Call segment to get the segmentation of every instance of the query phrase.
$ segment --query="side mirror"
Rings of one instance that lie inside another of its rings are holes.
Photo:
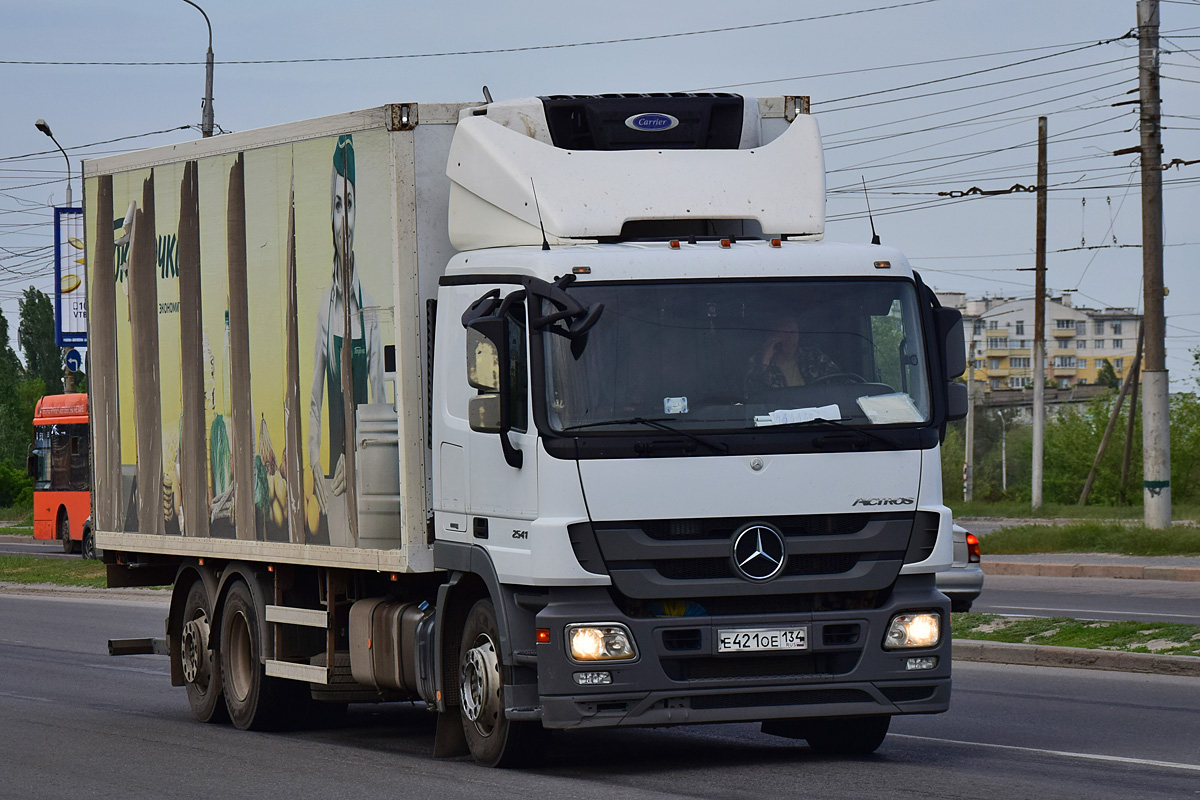
[[[501,417],[501,396],[495,393],[471,397],[468,402],[468,419],[470,428],[474,431],[484,433],[498,433],[502,432]]]
[[[28,455],[26,463],[26,471],[27,477],[37,480],[38,475],[38,460],[36,455]]]
[[[947,396],[948,404],[946,416],[947,421],[953,421],[965,418],[968,412],[969,397],[967,384],[952,382],[947,385]]]
[[[961,312],[953,308],[941,307],[934,310],[937,330],[940,340],[945,370],[944,378],[951,381],[965,372],[967,367],[967,354]]]
[[[496,343],[474,327],[468,327],[466,333],[467,379],[471,388],[490,393],[498,393],[500,389],[500,365],[499,350]]]

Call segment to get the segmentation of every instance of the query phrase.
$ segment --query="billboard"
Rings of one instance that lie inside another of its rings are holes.
[[[84,220],[82,209],[77,207],[55,207],[54,212],[55,305],[56,343],[59,347],[87,346],[86,277],[84,247]]]

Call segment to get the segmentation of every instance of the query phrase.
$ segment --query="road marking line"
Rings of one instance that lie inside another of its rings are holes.
[[[1052,750],[981,742],[971,742],[933,737],[899,734],[890,734],[893,737],[976,747],[981,747],[1088,760],[1119,763],[1142,766],[1150,766],[1179,769],[1196,772],[1200,772],[1200,765],[1126,757]]]
[[[0,691],[0,697],[8,697],[16,699],[28,700],[42,702],[53,702],[48,698],[39,697],[33,696],[29,696],[16,693]]]
[[[89,668],[101,669],[115,671],[131,672],[154,675],[168,675],[169,671],[165,668],[161,669],[152,669],[129,667],[95,664],[87,664]]]

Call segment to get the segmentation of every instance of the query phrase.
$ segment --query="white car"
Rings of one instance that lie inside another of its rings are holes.
[[[980,562],[981,552],[978,537],[956,524],[953,527],[953,562],[950,568],[937,573],[936,578],[936,587],[951,600],[951,612],[967,612],[981,592],[984,578]]]

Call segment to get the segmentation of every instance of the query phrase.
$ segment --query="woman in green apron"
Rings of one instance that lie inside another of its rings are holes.
[[[308,436],[308,456],[314,482],[314,492],[322,516],[328,515],[329,495],[339,496],[345,493],[345,460],[347,456],[345,422],[345,400],[342,387],[342,348],[350,346],[352,401],[354,405],[384,401],[381,336],[374,315],[363,310],[375,307],[361,285],[355,263],[353,244],[356,210],[354,149],[351,135],[339,136],[334,154],[331,181],[331,212],[334,249],[332,280],[328,295],[318,312]],[[321,464],[322,404],[328,396],[328,465]],[[349,292],[343,292],[344,262],[350,267]],[[344,302],[349,302],[349,332],[346,328]]]

